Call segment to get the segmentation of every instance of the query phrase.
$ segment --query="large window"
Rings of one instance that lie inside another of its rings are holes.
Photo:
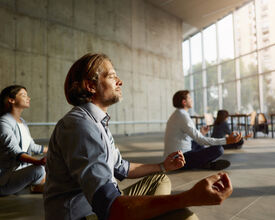
[[[242,112],[246,112],[259,111],[259,101],[258,78],[256,77],[252,77],[248,78],[245,78],[241,80],[241,110]]]
[[[192,68],[192,72],[196,72],[201,70],[202,68],[202,60],[201,37],[201,33],[199,33],[197,34],[191,38],[191,56]]]
[[[275,72],[270,72],[272,73],[265,74],[263,77],[263,97],[265,105],[264,104],[264,109],[263,111],[267,113],[274,113],[275,111],[275,76]]]
[[[223,88],[222,92],[223,100],[223,108],[227,110],[227,111],[231,113],[235,113],[238,112],[237,105],[236,85],[234,82],[233,82],[229,83],[225,83],[222,88]]]
[[[236,11],[235,15],[236,27],[235,26],[236,32],[236,40],[235,42],[237,50],[237,56],[248,53],[252,51],[256,50],[257,43],[256,40],[256,24],[255,11],[254,2],[250,2],[250,3]]]
[[[184,41],[182,45],[183,57],[183,68],[184,76],[187,76],[189,74],[190,68],[190,61],[189,46],[189,41]]]
[[[211,65],[216,64],[217,60],[217,51],[216,32],[216,26],[214,25],[212,25],[204,30],[203,31],[203,41],[204,51],[204,55],[206,66],[210,66]]]
[[[218,21],[218,37],[219,53],[219,57],[221,62],[223,61],[227,61],[228,59],[232,59],[234,56],[234,50],[233,31],[233,25],[232,14],[231,14],[226,17]]]
[[[220,108],[226,109],[231,113],[249,113],[253,111],[268,113],[275,113],[275,50],[275,24],[274,19],[275,1],[271,0],[254,0],[214,23],[187,39],[183,43],[183,61],[185,77],[185,88],[190,90],[194,100],[194,110],[195,114],[211,113],[215,114]]]
[[[203,114],[203,90],[201,89],[196,90],[194,91],[194,95],[195,113],[201,115]]]

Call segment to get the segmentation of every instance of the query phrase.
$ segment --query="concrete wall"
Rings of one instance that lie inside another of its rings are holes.
[[[72,63],[87,52],[99,52],[107,54],[112,60],[119,77],[123,80],[123,94],[124,98],[122,102],[109,108],[109,113],[114,121],[140,121],[167,120],[173,109],[171,105],[171,97],[175,91],[182,88],[183,84],[181,53],[182,28],[180,20],[142,0],[0,0],[0,89],[11,84],[21,84],[26,86],[31,97],[31,108],[24,111],[23,117],[29,122],[57,122],[71,107],[66,103],[63,90],[64,79]],[[110,129],[115,134],[163,131],[165,125],[154,125],[113,125]],[[32,137],[39,138],[45,138],[50,136],[53,127],[31,127]]]

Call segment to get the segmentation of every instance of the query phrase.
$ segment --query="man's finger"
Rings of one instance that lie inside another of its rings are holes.
[[[232,188],[231,180],[230,179],[227,173],[224,173],[221,177],[221,179],[226,189],[227,188]]]
[[[220,180],[221,180],[221,175],[220,174],[217,174],[210,176],[206,178],[209,182],[210,180],[210,184],[212,185],[216,182]]]
[[[178,151],[177,151],[175,152],[174,152],[170,154],[166,157],[171,158],[172,158],[177,155],[178,155]]]

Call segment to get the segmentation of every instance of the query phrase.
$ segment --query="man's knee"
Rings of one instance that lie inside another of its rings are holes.
[[[158,174],[156,179],[157,179],[158,186],[155,192],[155,195],[169,195],[171,192],[171,182],[168,176],[164,174]]]
[[[213,148],[217,149],[215,150],[218,156],[220,156],[224,154],[224,150],[223,146],[213,146]]]
[[[161,174],[161,184],[164,184],[170,187],[171,189],[171,183],[170,179],[167,175],[163,174]]]

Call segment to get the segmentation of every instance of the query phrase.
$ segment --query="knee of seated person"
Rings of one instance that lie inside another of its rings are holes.
[[[40,179],[44,178],[46,173],[45,172],[45,168],[42,166],[34,166],[34,173],[35,181]]]
[[[224,148],[221,146],[215,146],[217,147],[217,151],[219,155],[220,156],[224,154]]]
[[[165,174],[161,174],[161,183],[166,184],[171,186],[171,182],[169,177]]]
[[[158,182],[158,186],[156,190],[155,195],[169,195],[171,192],[171,182],[168,176],[164,174],[160,174],[160,176]]]

